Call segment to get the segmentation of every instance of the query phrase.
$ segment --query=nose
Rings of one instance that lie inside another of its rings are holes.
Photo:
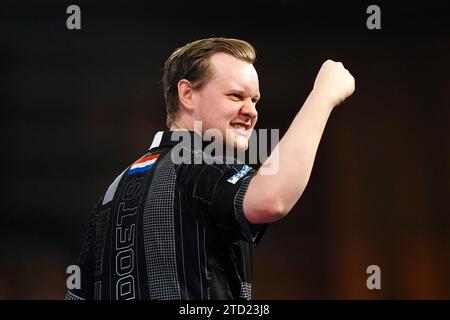
[[[246,99],[241,109],[241,113],[251,118],[252,119],[256,118],[258,115],[258,113],[256,109],[256,103],[255,103],[250,99]]]

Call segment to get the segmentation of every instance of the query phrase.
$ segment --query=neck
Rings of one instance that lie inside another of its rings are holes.
[[[182,112],[179,112],[176,117],[176,118],[172,123],[170,127],[170,131],[194,131],[194,119],[192,115],[188,115]]]

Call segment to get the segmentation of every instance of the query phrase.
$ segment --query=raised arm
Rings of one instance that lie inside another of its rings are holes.
[[[301,196],[307,185],[312,169],[318,146],[326,124],[332,109],[353,93],[355,86],[353,77],[341,63],[327,60],[323,64],[317,75],[313,89],[280,142],[260,168],[257,175],[253,178],[249,186],[244,199],[244,211],[247,219],[253,224],[271,222],[283,218],[292,208]],[[273,173],[273,168],[278,168]]]

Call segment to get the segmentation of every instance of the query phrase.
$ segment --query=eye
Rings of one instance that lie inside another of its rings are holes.
[[[227,95],[230,97],[235,101],[238,101],[242,99],[242,96],[239,94],[235,93],[231,93]]]

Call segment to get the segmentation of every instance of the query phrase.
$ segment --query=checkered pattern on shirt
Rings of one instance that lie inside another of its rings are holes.
[[[157,173],[154,176],[150,186],[145,204],[143,220],[145,253],[149,290],[151,299],[164,300],[181,299],[181,296],[177,272],[175,244],[174,207],[176,176],[175,170],[169,152],[160,161],[156,169]]]

